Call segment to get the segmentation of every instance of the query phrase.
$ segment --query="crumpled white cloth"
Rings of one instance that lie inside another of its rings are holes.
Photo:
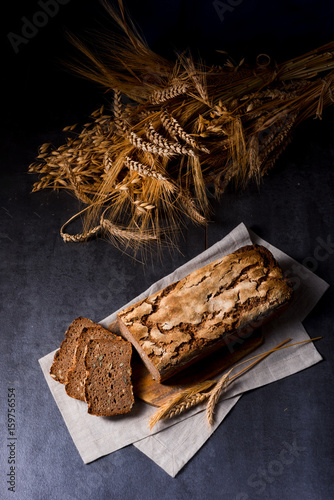
[[[130,414],[114,417],[96,417],[88,414],[86,403],[71,398],[66,395],[63,385],[53,380],[49,373],[55,350],[38,360],[50,390],[56,402],[79,453],[85,464],[128,445],[132,444],[149,457],[173,478],[213,433],[236,403],[244,392],[281,379],[313,365],[322,359],[312,342],[275,352],[231,384],[222,401],[215,408],[215,424],[209,428],[204,411],[205,405],[199,406],[173,419],[159,422],[151,432],[147,423],[157,409],[137,400]],[[265,342],[255,351],[251,353],[249,357],[271,349],[288,337],[297,342],[309,339],[302,322],[321,297],[328,287],[327,283],[287,255],[260,238],[241,223],[223,239],[161,280],[155,283],[145,292],[124,306],[134,303],[214,260],[235,250],[244,245],[256,243],[266,246],[273,254],[286,274],[295,285],[293,302],[285,313],[276,320],[263,327]],[[100,323],[106,327],[116,319],[117,311],[103,319]]]

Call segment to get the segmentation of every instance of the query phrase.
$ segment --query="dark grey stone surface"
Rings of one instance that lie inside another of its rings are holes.
[[[57,59],[67,54],[62,36],[64,26],[81,29],[99,17],[96,3],[71,0],[15,54],[8,41],[5,53],[8,71],[1,76],[6,86],[2,94],[0,212],[1,319],[0,380],[0,480],[1,498],[23,500],[130,499],[147,500],[210,499],[243,500],[249,499],[326,500],[334,498],[333,469],[334,464],[333,391],[333,289],[329,289],[304,323],[310,336],[324,336],[316,345],[325,361],[305,371],[244,395],[212,437],[173,480],[132,445],[87,465],[83,464],[39,368],[38,359],[59,346],[67,325],[80,314],[98,321],[144,290],[152,283],[204,250],[204,230],[194,227],[188,227],[180,238],[180,252],[164,253],[162,259],[154,258],[145,267],[102,240],[93,240],[86,244],[64,244],[58,229],[79,208],[76,200],[66,193],[42,192],[31,194],[34,177],[27,173],[28,164],[34,160],[38,146],[45,141],[59,141],[61,128],[88,114],[100,104],[103,95],[92,85],[78,80],[60,70]],[[241,222],[297,260],[313,267],[315,273],[334,285],[333,114],[325,112],[323,121],[310,120],[298,129],[291,144],[259,188],[253,185],[238,193],[228,190],[219,203],[213,200],[214,214],[208,229],[208,242],[211,246]],[[221,22],[212,2],[161,2],[128,2],[150,42],[163,50],[188,42],[193,46],[202,44],[208,50],[224,45],[256,54],[267,45],[275,56],[307,50],[333,38],[333,5],[329,2],[257,2],[226,2],[234,7]],[[7,491],[9,467],[8,388],[16,388],[16,492]],[[14,2],[8,15],[6,32],[20,32],[22,15],[30,19],[39,8],[35,2]],[[330,243],[327,259],[314,260],[319,238]]]

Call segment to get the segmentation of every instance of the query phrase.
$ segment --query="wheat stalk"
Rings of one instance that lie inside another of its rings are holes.
[[[79,200],[91,207],[84,214],[84,236],[75,236],[74,241],[83,241],[92,233],[98,234],[99,219],[106,208],[110,208],[109,215],[111,224],[119,223],[132,234],[133,228],[154,235],[158,244],[166,234],[176,233],[184,215],[194,222],[206,225],[209,215],[207,185],[213,183],[216,197],[221,194],[229,183],[244,187],[252,178],[258,182],[273,165],[288,143],[296,126],[311,116],[320,118],[325,108],[333,103],[334,61],[334,42],[281,64],[247,67],[241,60],[238,65],[228,58],[223,66],[214,68],[195,61],[187,54],[178,56],[174,62],[169,62],[149,49],[127,17],[121,0],[118,11],[107,6],[107,10],[123,32],[119,37],[102,36],[93,41],[94,51],[72,36],[72,40],[84,59],[71,65],[76,72],[98,83],[113,94],[111,113],[106,112],[103,106],[93,111],[80,131],[77,124],[65,126],[66,142],[57,148],[47,141],[39,148],[37,160],[29,166],[29,172],[40,176],[32,187],[33,192],[48,188],[70,190]],[[154,80],[147,82],[147,75],[154,75]],[[117,231],[110,231],[116,239]],[[144,207],[154,206],[155,210]]]
[[[70,183],[73,188],[74,192],[79,200],[85,203],[89,204],[91,203],[91,199],[85,194],[81,188],[81,185],[77,180],[75,176],[68,163],[66,161],[65,163],[65,167]]]
[[[162,89],[157,89],[150,95],[148,99],[150,103],[157,105],[165,102],[178,96],[183,94],[187,92],[188,87],[188,83],[182,83],[180,84],[176,84],[172,86]]]
[[[121,228],[114,224],[108,219],[104,218],[101,218],[101,228],[111,236],[121,240],[124,242],[131,242],[135,241],[142,242],[152,241],[156,240],[156,235],[144,232],[139,230],[137,231],[126,229]]]
[[[292,339],[288,338],[280,343],[274,348],[261,354],[256,355],[233,366],[230,370],[217,380],[207,380],[181,391],[172,397],[154,413],[150,419],[149,424],[151,430],[160,420],[172,418],[182,413],[190,408],[207,400],[206,415],[209,425],[213,425],[214,421],[213,418],[214,410],[221,396],[232,382],[273,353],[283,349],[292,347],[321,339],[323,337],[318,337],[311,339],[286,345]],[[250,364],[231,377],[232,370],[246,363]]]
[[[208,393],[201,394],[206,391],[214,385],[215,381],[210,380],[195,385],[178,393],[170,398],[170,400],[159,408],[150,419],[149,424],[151,430],[161,419],[172,418],[180,414],[194,406],[204,401],[208,398]]]
[[[125,133],[125,136],[130,143],[136,148],[144,152],[148,153],[152,153],[159,156],[163,156],[170,157],[174,155],[175,153],[171,151],[169,147],[161,147],[144,140],[143,138],[138,136],[134,131],[127,130]]]
[[[114,122],[119,133],[126,133],[128,128],[125,122],[123,115],[121,97],[121,93],[118,89],[114,89],[114,100],[113,104],[114,118]]]
[[[181,144],[177,142],[173,143],[169,141],[155,130],[152,123],[149,123],[146,127],[146,135],[149,141],[154,144],[167,151],[170,151],[171,154],[174,154],[190,156],[196,156],[193,150],[188,148]]]
[[[260,177],[260,167],[261,165],[259,157],[259,140],[258,136],[255,134],[249,138],[248,145],[248,149],[247,147],[248,153],[249,172],[248,177],[249,179],[255,176],[258,180]]]
[[[168,113],[164,108],[160,114],[161,122],[164,127],[171,137],[175,139],[181,139],[188,144],[193,148],[198,148],[197,143],[194,138],[187,133],[175,118]]]
[[[186,190],[180,190],[177,200],[180,204],[182,207],[184,212],[195,222],[202,225],[206,224],[206,218],[201,214],[200,213],[196,207],[195,202],[189,194],[184,191]]]
[[[104,169],[105,173],[108,173],[111,169],[113,164],[112,163],[112,162],[109,151],[106,151],[104,157]]]
[[[153,168],[143,164],[138,161],[132,160],[130,157],[126,156],[125,159],[124,165],[129,168],[129,170],[137,172],[140,175],[146,177],[152,177],[160,181],[167,181],[167,178],[158,172],[153,169]]]
[[[79,217],[88,207],[87,207],[81,211],[73,216],[64,224],[63,225],[60,230],[60,234],[63,239],[63,241],[67,243],[70,242],[75,243],[87,241],[87,239],[98,234],[99,233],[101,229],[101,225],[98,225],[92,228],[88,231],[84,231],[80,233],[72,234],[65,232],[65,227],[70,224],[73,220]]]

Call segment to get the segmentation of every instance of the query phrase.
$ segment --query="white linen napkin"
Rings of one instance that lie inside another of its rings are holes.
[[[71,398],[66,395],[63,385],[53,380],[49,373],[55,350],[38,360],[50,390],[56,402],[79,453],[85,464],[132,443],[169,474],[174,477],[200,448],[223,420],[244,392],[278,380],[311,366],[322,359],[312,342],[303,345],[281,350],[268,357],[231,385],[223,400],[216,406],[214,426],[209,427],[206,421],[203,404],[173,419],[159,422],[151,432],[147,423],[156,409],[141,401],[137,400],[131,413],[115,417],[95,417],[87,413],[86,403]],[[301,323],[327,289],[328,284],[296,261],[260,238],[241,223],[223,239],[167,276],[155,283],[147,290],[124,306],[134,303],[214,260],[235,250],[244,245],[255,243],[266,245],[278,261],[287,277],[291,279],[295,286],[293,302],[289,308],[278,320],[271,322],[264,327],[265,343],[248,357],[267,351],[289,336],[295,342],[310,339]],[[99,322],[106,327],[115,320],[117,315],[117,311]]]

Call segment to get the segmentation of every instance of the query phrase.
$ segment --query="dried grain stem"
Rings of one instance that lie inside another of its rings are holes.
[[[162,419],[171,418],[185,411],[193,406],[202,402],[207,398],[209,393],[203,395],[201,391],[206,391],[215,384],[215,381],[210,380],[208,381],[202,382],[182,391],[171,397],[169,401],[163,405],[154,413],[149,422],[150,430]]]
[[[128,229],[121,228],[113,223],[108,219],[102,217],[100,223],[101,228],[111,236],[116,238],[124,242],[130,243],[135,242],[143,242],[154,241],[157,239],[155,235],[149,232],[140,231],[140,230],[136,231]]]
[[[321,337],[317,337],[292,344],[284,345],[291,341],[290,337],[280,343],[274,348],[261,354],[256,355],[235,365],[225,374],[219,380],[208,380],[190,387],[171,397],[169,401],[159,408],[152,416],[149,423],[151,431],[160,419],[164,419],[171,418],[182,413],[195,405],[207,400],[206,415],[209,426],[214,424],[213,416],[215,407],[219,400],[222,394],[232,382],[274,352],[321,339]],[[232,377],[231,374],[234,369],[246,363],[250,363]],[[213,386],[210,391],[207,390]]]
[[[150,142],[146,141],[136,133],[133,131],[128,130],[125,132],[125,136],[130,143],[135,147],[140,150],[147,153],[152,153],[159,156],[163,156],[170,157],[176,153],[171,152],[169,148],[158,146]]]
[[[152,123],[149,123],[146,127],[146,135],[149,141],[159,147],[164,149],[164,150],[168,151],[172,154],[184,155],[189,156],[195,156],[194,151],[177,142],[171,142],[156,131]]]
[[[121,99],[121,93],[118,89],[114,89],[114,100],[113,104],[114,118],[114,122],[119,133],[126,133],[128,128],[125,122],[123,115],[123,109]]]
[[[69,165],[66,161],[65,163],[65,167],[70,183],[73,188],[74,192],[79,200],[87,204],[91,204],[91,199],[84,193],[81,187],[81,184],[78,182]]]
[[[154,168],[143,164],[138,161],[133,160],[129,157],[127,156],[126,155],[124,164],[129,170],[137,172],[140,175],[146,177],[152,177],[160,181],[167,181],[167,178],[158,172],[153,169]]]
[[[187,90],[189,85],[186,83],[182,83],[180,84],[176,84],[172,86],[161,89],[156,90],[150,95],[148,100],[153,104],[159,104],[163,103],[180,95],[184,94]]]
[[[160,114],[161,123],[172,138],[176,139],[181,139],[193,148],[197,149],[201,149],[201,146],[198,145],[196,141],[192,136],[188,134],[175,118],[165,109],[163,109]]]

